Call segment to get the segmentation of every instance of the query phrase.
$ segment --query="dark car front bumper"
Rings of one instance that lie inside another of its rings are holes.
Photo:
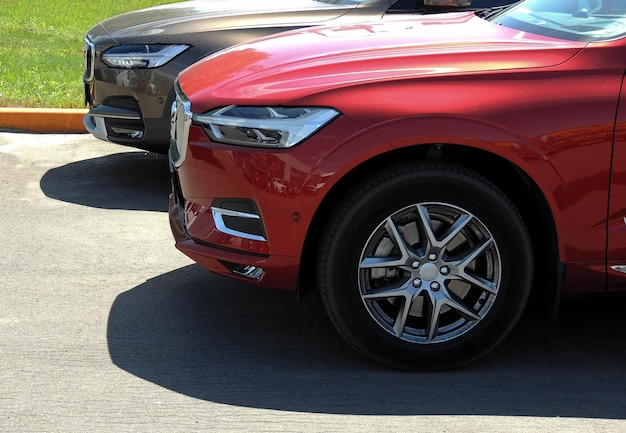
[[[84,57],[85,69],[83,77],[85,103],[90,109],[84,118],[83,122],[87,131],[97,138],[119,144],[165,154],[169,145],[170,115],[170,108],[174,98],[173,87],[174,80],[180,71],[203,56],[198,50],[191,48],[161,67],[148,69],[126,69],[109,67],[99,59],[99,55],[110,46],[100,45],[87,37],[85,41]]]

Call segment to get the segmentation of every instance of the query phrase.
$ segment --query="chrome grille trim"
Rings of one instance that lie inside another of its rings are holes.
[[[92,81],[94,79],[95,69],[95,44],[85,37],[85,42],[83,50],[84,66],[85,71],[84,80],[88,82]]]
[[[185,97],[176,80],[175,85],[176,100],[173,103],[171,109],[170,142],[169,157],[174,167],[180,167],[183,163],[185,158],[189,133],[192,121],[191,102]]]

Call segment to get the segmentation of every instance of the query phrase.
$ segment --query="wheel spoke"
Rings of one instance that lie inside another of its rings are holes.
[[[405,297],[402,302],[400,309],[396,318],[394,322],[394,326],[393,326],[396,336],[400,337],[402,336],[411,307],[413,298],[409,298]]]
[[[492,245],[494,241],[492,238],[485,238],[482,242],[477,244],[463,259],[459,260],[458,265],[460,268],[464,268],[473,261]]]
[[[467,255],[450,266],[457,278],[465,281],[473,285],[477,286],[483,290],[493,294],[497,293],[497,286],[492,282],[474,275],[467,271],[469,265],[489,248],[493,245],[493,238],[487,238],[481,243],[477,244]]]
[[[416,293],[416,290],[410,282],[406,281],[398,284],[391,285],[383,289],[373,290],[363,295],[362,296],[364,300],[373,301],[375,302],[381,300],[391,298],[399,299],[400,305],[398,313],[394,320],[394,332],[399,338],[402,334]]]
[[[390,285],[386,287],[381,289],[371,290],[361,296],[366,300],[379,300],[389,298],[398,298],[411,299],[415,290],[415,289],[409,281],[403,281],[398,283]]]
[[[449,228],[445,234],[443,238],[437,244],[440,248],[444,248],[463,230],[472,219],[473,217],[464,213],[463,215],[459,216],[455,222]]]
[[[458,276],[458,280],[462,280],[475,286],[493,295],[497,294],[498,289],[496,285],[492,282],[488,280],[475,276],[465,272],[464,272]]]
[[[430,313],[427,318],[427,323],[425,331],[426,333],[426,339],[428,343],[432,342],[438,333],[439,318],[441,313],[442,304],[436,297],[433,292],[428,292],[428,298],[430,302]]]
[[[473,218],[471,215],[465,214],[460,215],[452,225],[447,230],[442,239],[438,239],[434,231],[428,208],[422,204],[417,206],[423,228],[427,238],[428,244],[423,246],[429,250],[440,250],[446,247],[467,225]]]
[[[440,292],[428,292],[428,299],[430,303],[430,313],[428,316],[426,331],[427,341],[431,342],[437,337],[439,328],[439,319],[442,313],[443,307],[446,306],[455,311],[467,321],[477,321],[481,319],[474,311],[455,299],[445,289]]]
[[[472,310],[460,302],[454,299],[447,293],[444,304],[456,311],[467,320],[471,321],[475,321],[480,320],[480,317]]]
[[[406,243],[403,236],[401,235],[391,217],[388,217],[385,223],[385,229],[391,240],[398,249],[400,253],[400,257],[393,256],[373,257],[367,257],[363,259],[359,267],[363,269],[376,268],[386,268],[397,267],[406,265],[412,255],[408,245]]]
[[[401,260],[403,265],[407,262],[411,254],[409,247],[406,243],[404,237],[400,233],[396,225],[393,221],[391,217],[388,217],[386,221],[385,228],[392,240],[396,245],[400,251],[401,255],[400,262]]]
[[[360,264],[360,269],[381,268],[387,268],[401,266],[407,262],[401,258],[393,257],[366,257]]]
[[[432,225],[431,219],[427,208],[423,205],[416,205],[420,219],[421,225],[424,231],[426,238],[426,243],[421,247],[425,250],[429,250],[437,243],[437,241]]]

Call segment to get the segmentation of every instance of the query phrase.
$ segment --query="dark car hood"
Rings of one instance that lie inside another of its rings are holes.
[[[130,36],[134,39],[145,37],[157,38],[164,35],[171,37],[178,34],[238,28],[288,26],[292,28],[318,24],[343,15],[356,8],[356,4],[348,5],[335,5],[312,0],[275,0],[264,2],[245,0],[206,0],[185,2],[149,8],[118,15],[100,23],[101,28],[112,38],[119,42]]]
[[[324,26],[288,32],[229,48],[189,67],[179,75],[179,81],[184,91],[191,100],[195,111],[203,111],[215,105],[237,103],[286,103],[301,96],[334,88],[365,83],[469,73],[547,67],[565,62],[583,48],[585,44],[546,38],[508,28],[477,17],[471,13],[454,13],[380,22],[361,23],[336,27]]]

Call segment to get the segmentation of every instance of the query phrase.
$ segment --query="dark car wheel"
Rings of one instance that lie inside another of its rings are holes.
[[[438,370],[456,367],[483,355],[501,341],[513,327],[522,313],[529,294],[532,277],[532,252],[528,234],[522,219],[511,202],[495,185],[472,171],[447,163],[426,161],[393,167],[372,176],[348,193],[332,215],[322,237],[318,265],[318,285],[327,313],[340,333],[351,345],[368,358],[396,368],[415,370]]]

